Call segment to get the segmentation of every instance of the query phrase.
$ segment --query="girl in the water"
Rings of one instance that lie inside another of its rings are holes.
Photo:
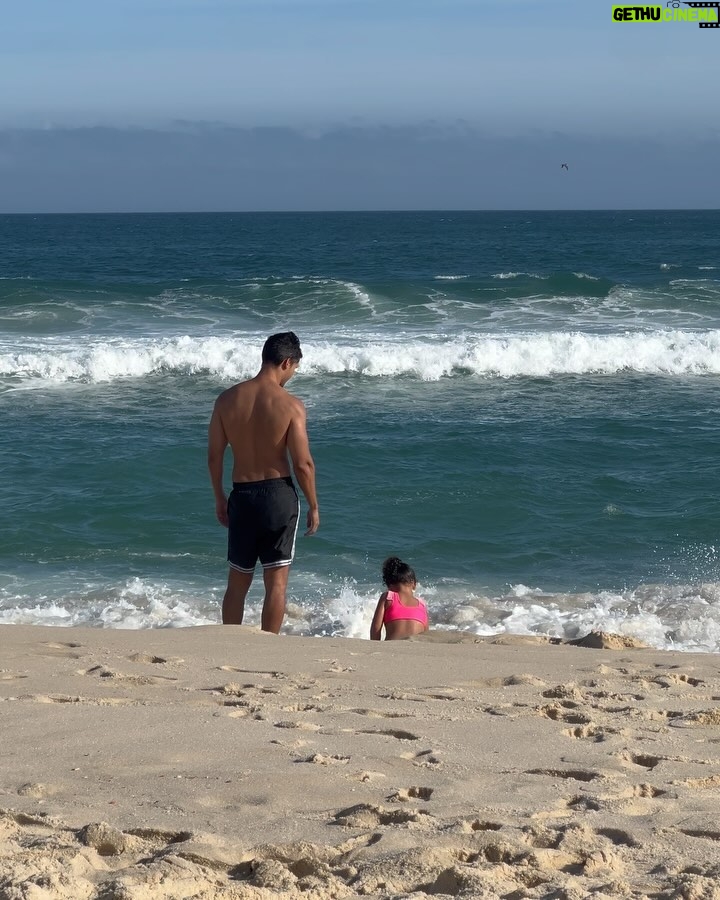
[[[383,626],[385,630],[385,640],[403,639],[427,631],[429,623],[427,609],[424,602],[413,594],[418,583],[414,571],[410,566],[397,557],[390,557],[383,562],[382,573],[383,581],[388,589],[379,598],[370,629],[370,640],[381,640]]]

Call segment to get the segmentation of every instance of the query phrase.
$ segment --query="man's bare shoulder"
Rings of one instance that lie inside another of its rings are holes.
[[[240,401],[253,390],[253,379],[235,384],[223,391],[217,398],[215,402],[216,407],[222,408],[233,405]]]
[[[294,412],[304,415],[306,411],[304,403],[297,397],[291,394],[287,394]]]

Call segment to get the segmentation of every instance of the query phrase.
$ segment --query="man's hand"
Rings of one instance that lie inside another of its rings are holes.
[[[313,509],[308,509],[306,521],[307,527],[305,534],[305,536],[309,536],[315,534],[319,528],[320,520],[318,507]]]
[[[216,499],[216,516],[220,524],[226,528],[229,528],[229,520],[227,510],[227,499],[225,497]]]

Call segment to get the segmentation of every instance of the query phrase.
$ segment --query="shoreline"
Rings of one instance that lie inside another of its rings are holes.
[[[634,648],[618,637],[616,648],[577,646],[541,638],[437,632],[398,642],[268,635],[248,625],[134,630],[3,624],[0,628],[0,896],[119,900],[171,897],[234,898],[449,895],[475,897],[610,896],[719,897],[717,808],[720,785],[720,683],[715,654]]]

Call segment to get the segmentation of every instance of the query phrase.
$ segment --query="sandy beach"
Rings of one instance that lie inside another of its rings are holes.
[[[4,626],[0,630],[0,899],[137,900],[148,898],[392,897],[565,898],[597,897],[720,898],[719,762],[720,686],[716,655],[651,651],[610,637],[577,647],[529,637],[486,639],[439,633],[404,642],[271,636],[245,626],[131,631]]]

